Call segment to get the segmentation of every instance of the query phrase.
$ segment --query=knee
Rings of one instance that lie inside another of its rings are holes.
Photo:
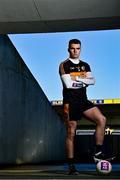
[[[76,130],[77,123],[74,121],[67,121],[67,125],[66,123],[67,127],[66,125],[67,129],[67,139],[71,140],[72,142],[74,139],[74,138]]]
[[[68,131],[67,134],[67,139],[70,139],[68,140],[73,141],[75,136],[75,131]]]
[[[98,121],[98,124],[104,127],[105,127],[106,123],[107,120],[105,116],[101,116]]]

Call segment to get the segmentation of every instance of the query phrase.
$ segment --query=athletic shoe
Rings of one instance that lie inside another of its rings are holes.
[[[74,165],[71,165],[70,164],[69,169],[68,175],[79,175],[79,173],[76,169]]]
[[[93,160],[94,158],[95,163],[97,163],[102,160],[104,160],[104,153],[103,155],[102,151],[99,152],[95,154],[94,155]]]
[[[113,160],[117,157],[115,156],[105,156],[102,152],[101,150],[100,152],[96,153],[93,158],[94,158],[95,163],[97,163],[102,160],[112,161]]]

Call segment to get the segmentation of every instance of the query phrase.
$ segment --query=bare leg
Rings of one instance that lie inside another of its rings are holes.
[[[67,133],[66,140],[66,146],[67,156],[67,160],[69,167],[69,173],[67,174],[72,175],[70,174],[78,175],[79,173],[76,169],[74,163],[74,141],[75,133],[77,125],[77,122],[75,121],[67,121],[66,124]]]
[[[95,123],[96,123],[96,134],[95,132],[96,145],[102,145],[104,140],[105,129],[106,123],[106,119],[105,117],[97,107],[94,107],[88,110],[84,111],[84,113],[83,113],[87,118]]]
[[[69,158],[73,158],[74,156],[74,138],[77,125],[77,122],[75,121],[67,121],[66,124],[67,133],[66,140],[66,145],[67,157]]]
[[[74,156],[74,138],[77,125],[77,122],[73,120],[73,121],[69,119],[69,104],[64,104],[64,117],[67,134],[66,137],[66,144],[67,158],[73,158]]]
[[[74,174],[78,175],[79,173],[76,169],[74,163],[74,140],[77,124],[77,122],[73,120],[70,120],[69,117],[69,106],[70,105],[66,104],[64,106],[64,114],[66,129],[67,133],[66,138],[66,146],[67,160],[69,167],[69,173],[67,174],[72,174],[76,175]]]

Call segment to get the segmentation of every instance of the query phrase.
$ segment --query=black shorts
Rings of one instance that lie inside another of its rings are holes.
[[[67,104],[68,106],[67,110],[68,114],[69,120],[75,120],[76,121],[81,119],[83,112],[89,109],[94,107],[94,105],[91,101],[87,100],[84,101],[75,103],[73,102]]]

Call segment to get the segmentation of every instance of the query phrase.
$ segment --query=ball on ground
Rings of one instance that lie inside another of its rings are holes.
[[[110,162],[105,160],[102,160],[98,162],[96,166],[96,169],[99,174],[109,174],[112,170],[112,166]]]

